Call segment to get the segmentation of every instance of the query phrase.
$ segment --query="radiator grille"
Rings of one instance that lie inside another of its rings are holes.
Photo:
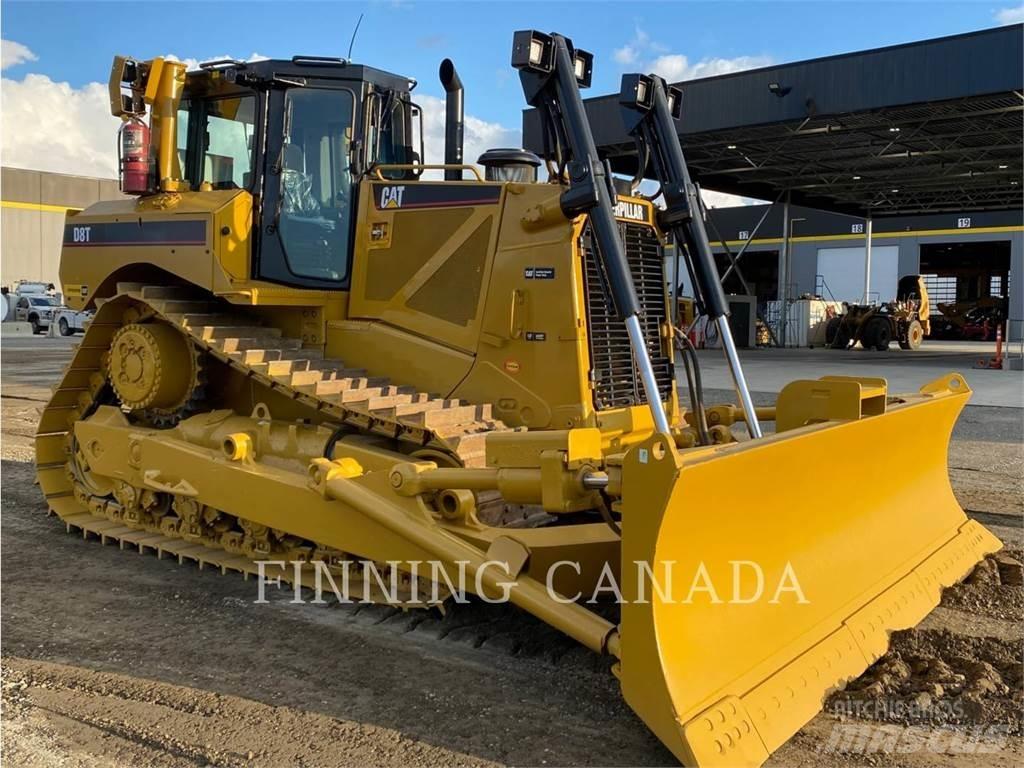
[[[617,317],[588,224],[582,235],[581,245],[584,261],[587,317],[590,342],[591,377],[593,382],[594,406],[597,411],[647,403],[642,383],[634,364],[624,323]],[[662,250],[653,229],[645,226],[620,222],[619,227],[642,311],[641,322],[662,399],[667,400],[672,392],[674,381],[672,361],[663,354],[660,338],[660,327],[667,314]]]

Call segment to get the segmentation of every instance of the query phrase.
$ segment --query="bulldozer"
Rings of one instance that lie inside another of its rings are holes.
[[[444,163],[427,164],[412,79],[336,58],[208,62],[192,72],[176,60],[115,57],[110,78],[111,111],[122,120],[120,158],[125,199],[99,202],[66,218],[60,274],[63,291],[75,308],[95,308],[93,319],[41,418],[36,437],[37,478],[47,506],[70,529],[105,542],[306,588],[349,574],[352,563],[375,565],[341,581],[341,596],[430,610],[456,602],[461,575],[476,598],[509,601],[599,654],[610,655],[626,701],[683,764],[697,766],[758,766],[822,708],[824,699],[885,654],[889,632],[913,626],[999,541],[958,506],[945,469],[949,433],[971,390],[954,372],[907,394],[891,395],[882,379],[835,377],[791,382],[770,407],[755,407],[729,330],[726,303],[677,131],[683,94],[655,75],[625,75],[619,96],[623,121],[662,192],[658,207],[599,157],[580,91],[591,81],[593,57],[561,34],[516,31],[511,62],[544,126],[544,158],[520,151],[489,151],[483,171],[463,161],[463,91],[451,61],[440,66],[447,97]],[[677,394],[674,328],[661,249],[670,234],[692,278],[698,310],[719,327],[738,403],[707,406],[689,374],[690,407]],[[897,474],[849,446],[908,441],[912,461]],[[821,483],[820,462],[839,453],[866,456],[856,470]],[[616,584],[613,612],[586,600]]]
[[[830,319],[826,329],[826,342],[831,348],[846,349],[859,343],[864,350],[886,351],[894,339],[902,350],[919,350],[925,337],[931,333],[929,295],[923,279],[920,275],[907,275],[899,279],[895,301],[878,304],[845,304],[843,313]]]

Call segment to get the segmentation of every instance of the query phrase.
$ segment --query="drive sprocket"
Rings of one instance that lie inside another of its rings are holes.
[[[188,337],[173,327],[159,322],[149,323],[129,323],[116,332],[111,343],[106,364],[108,378],[122,405],[155,426],[172,426],[184,415],[199,386],[201,369],[198,352]]]

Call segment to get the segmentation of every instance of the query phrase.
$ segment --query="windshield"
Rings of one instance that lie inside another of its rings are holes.
[[[41,297],[32,297],[30,300],[31,304],[35,306],[58,306],[58,302],[55,298]]]

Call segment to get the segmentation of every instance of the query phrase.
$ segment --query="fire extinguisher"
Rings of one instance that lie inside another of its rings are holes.
[[[122,191],[127,194],[147,194],[153,191],[150,158],[150,131],[148,126],[139,118],[132,118],[122,124],[119,139],[119,148]]]

